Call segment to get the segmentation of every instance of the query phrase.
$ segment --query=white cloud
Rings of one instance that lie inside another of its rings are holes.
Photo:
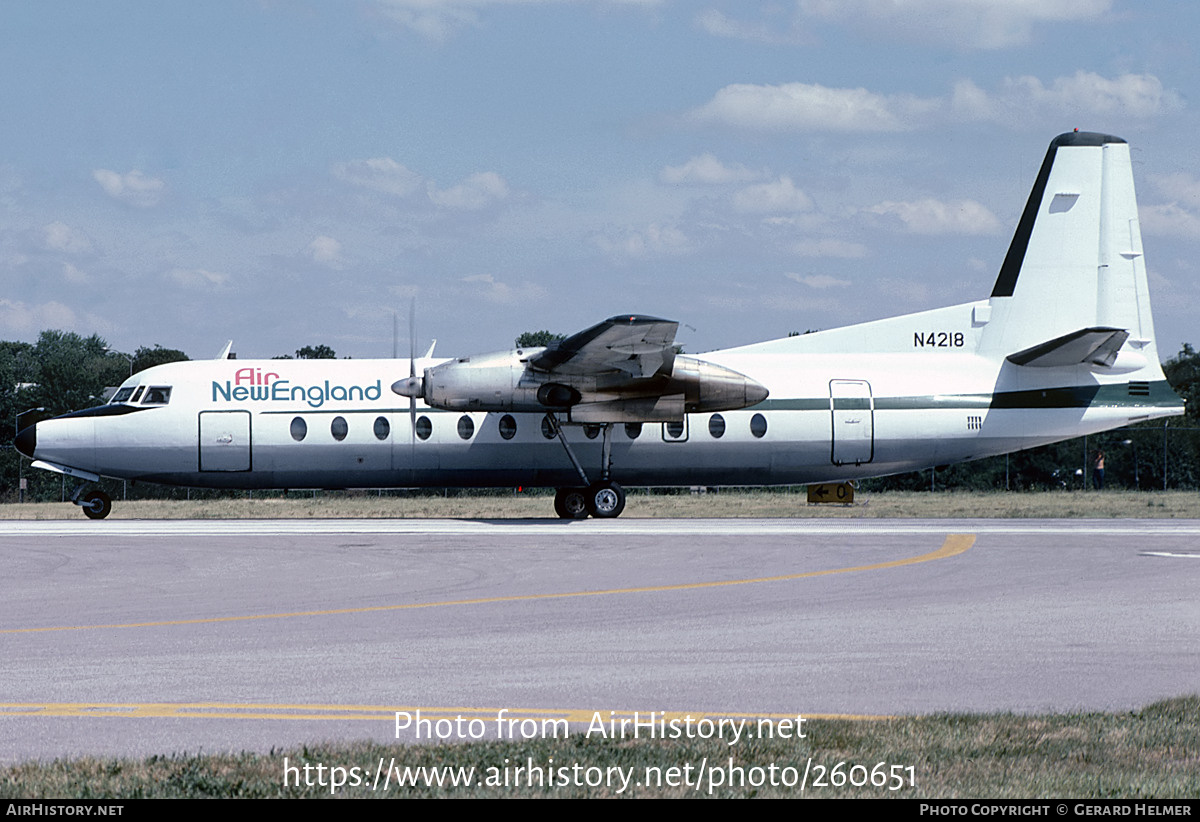
[[[91,251],[92,245],[87,236],[61,222],[56,221],[45,226],[43,230],[43,236],[45,247],[53,251],[58,251],[73,254],[81,254]]]
[[[786,277],[796,282],[811,288],[820,289],[824,289],[836,287],[846,287],[851,285],[850,281],[837,278],[830,275],[823,274],[811,275],[803,275],[789,272],[784,274]]]
[[[751,23],[731,18],[716,9],[708,9],[697,15],[695,21],[697,26],[713,36],[749,41],[772,45],[809,43],[813,38],[806,36],[794,26],[790,25],[785,28],[778,30],[765,23]]]
[[[63,263],[63,276],[66,281],[73,284],[85,284],[91,279],[87,273],[70,263]]]
[[[446,40],[457,30],[466,27],[480,25],[481,21],[479,12],[487,7],[500,6],[565,4],[576,0],[374,0],[384,13],[395,22],[428,39],[440,42]],[[656,7],[662,0],[592,0],[597,5]]]
[[[653,255],[669,255],[683,253],[689,250],[690,244],[686,235],[676,227],[652,223],[644,229],[632,230],[618,236],[598,235],[592,239],[600,249],[609,254],[620,257],[631,257],[638,258]]]
[[[93,172],[93,177],[110,197],[134,206],[148,208],[158,204],[165,190],[165,183],[160,179],[150,177],[136,169],[124,174],[106,169],[98,169]]]
[[[1196,213],[1200,206],[1200,179],[1190,173],[1178,172],[1170,174],[1150,175],[1149,180],[1155,190],[1171,201],[1164,204],[1140,205],[1139,212],[1141,227],[1146,234],[1192,239],[1200,238],[1200,217]]]
[[[911,233],[934,235],[950,234],[979,235],[993,234],[1001,230],[1002,225],[995,215],[984,206],[972,200],[943,201],[928,198],[909,202],[886,201],[866,209],[868,213],[896,216]]]
[[[6,334],[16,337],[27,337],[46,329],[73,329],[79,327],[79,318],[73,309],[56,301],[35,305],[13,300],[0,298],[0,326],[6,330]]]
[[[506,180],[494,172],[481,172],[470,175],[459,185],[442,190],[432,182],[389,157],[339,162],[333,166],[332,173],[336,178],[348,183],[404,198],[410,197],[423,189],[429,201],[441,207],[464,210],[477,210],[504,199],[510,194]]]
[[[334,238],[320,234],[308,246],[307,251],[310,257],[316,262],[335,268],[340,268],[342,244]]]
[[[483,172],[470,175],[463,183],[445,190],[439,190],[431,183],[428,187],[428,197],[436,204],[443,207],[464,210],[478,210],[506,198],[509,193],[508,185],[501,176],[493,172]]]
[[[908,130],[917,126],[920,118],[939,108],[940,102],[907,95],[881,95],[862,88],[831,88],[821,85],[795,82],[781,85],[733,84],[720,89],[710,101],[690,112],[688,117],[694,121],[762,131],[833,131],[894,132]]]
[[[951,95],[950,106],[954,116],[1006,124],[1026,122],[1034,118],[1053,118],[1060,121],[1064,115],[1102,116],[1109,118],[1146,118],[1183,107],[1183,101],[1177,93],[1164,88],[1159,78],[1149,74],[1126,74],[1111,79],[1080,70],[1071,76],[1055,78],[1048,86],[1033,76],[1006,78],[997,90],[988,93],[969,80],[958,81]]]
[[[790,177],[784,176],[775,181],[746,187],[735,193],[733,197],[733,205],[736,210],[743,213],[773,213],[806,211],[812,208],[812,202],[804,192],[796,187]]]
[[[200,269],[181,269],[177,268],[168,272],[168,277],[183,287],[198,290],[207,290],[224,287],[228,284],[230,278],[227,274]]]
[[[1151,175],[1150,180],[1156,190],[1164,196],[1174,201],[1191,201],[1200,204],[1200,180],[1188,173],[1178,172],[1180,173]]]
[[[1200,217],[1176,204],[1172,203],[1163,205],[1139,206],[1140,227],[1146,234],[1193,239],[1200,238]]]
[[[694,123],[719,125],[760,132],[899,132],[931,127],[949,118],[982,121],[1014,126],[1041,120],[1060,122],[1064,116],[1144,119],[1183,108],[1183,98],[1152,74],[1126,74],[1111,78],[1080,70],[1069,76],[1059,77],[1047,83],[1032,75],[1004,79],[995,90],[985,90],[969,79],[958,81],[947,96],[922,98],[911,95],[884,95],[862,88],[836,88],[796,82],[779,85],[732,84],[717,91],[711,100],[687,113],[686,118]]]
[[[791,249],[792,253],[800,257],[825,257],[849,259],[856,259],[866,257],[868,253],[866,247],[860,244],[835,238],[827,238],[819,240],[796,242]]]
[[[903,0],[799,0],[800,14],[804,17],[848,26],[887,40],[900,38],[912,41],[938,43],[957,49],[997,49],[1020,45],[1031,41],[1034,26],[1045,23],[1098,20],[1108,14],[1112,0]]]
[[[764,174],[750,170],[739,163],[728,167],[709,152],[690,159],[681,166],[665,166],[659,175],[662,182],[670,184],[723,184],[748,181],[761,178]]]
[[[515,286],[496,280],[492,274],[478,274],[462,278],[462,282],[475,286],[475,293],[490,302],[505,305],[522,304],[544,299],[547,292],[543,287],[534,283],[525,282]]]
[[[422,177],[389,157],[348,161],[333,165],[332,173],[335,177],[345,182],[405,198],[417,191],[424,181]]]

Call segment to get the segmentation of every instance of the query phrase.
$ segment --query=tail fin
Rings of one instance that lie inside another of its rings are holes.
[[[1024,354],[1035,364],[1030,350],[1087,332],[1094,340],[1100,330],[1128,332],[1120,353],[1108,358],[1107,366],[1145,364],[1157,370],[1158,366],[1128,143],[1115,136],[1086,132],[1073,132],[1057,136],[1051,143],[991,294],[990,316],[980,338],[980,349],[1003,354]],[[1042,357],[1042,364],[1064,364]],[[1093,366],[1106,367],[1092,358]]]

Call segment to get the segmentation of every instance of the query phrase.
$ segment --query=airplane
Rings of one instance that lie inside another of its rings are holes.
[[[638,314],[615,316],[549,346],[452,359],[420,358],[371,360],[240,360],[228,358],[160,365],[130,376],[106,404],[35,422],[17,433],[16,446],[35,466],[80,479],[72,499],[93,520],[109,515],[112,500],[92,484],[105,477],[180,486],[249,489],[551,486],[557,489],[553,509],[563,519],[619,517],[625,505],[624,486],[756,486],[847,481],[979,459],[1185,412],[1184,402],[1165,381],[1155,341],[1128,143],[1109,134],[1073,131],[1052,140],[989,297],[974,302],[692,356],[675,353],[676,322]]]

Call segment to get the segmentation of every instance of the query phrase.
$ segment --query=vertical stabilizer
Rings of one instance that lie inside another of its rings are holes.
[[[1069,132],[1052,140],[990,297],[991,317],[981,336],[980,349],[1005,355],[1088,329],[1108,329],[1129,332],[1125,347],[1157,368],[1158,356],[1155,346],[1128,143],[1118,137],[1090,132]]]

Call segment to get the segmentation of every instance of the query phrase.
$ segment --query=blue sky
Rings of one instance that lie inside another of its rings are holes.
[[[322,343],[353,357],[391,356],[394,311],[406,353],[408,302],[416,298],[420,347],[436,336],[440,355],[505,349],[522,330],[576,331],[615,313],[636,312],[678,319],[686,351],[702,351],[986,297],[1050,138],[1075,127],[1121,135],[1132,144],[1160,349],[1165,356],[1199,340],[1194,309],[1200,296],[1194,261],[1200,252],[1200,164],[1197,157],[1200,8],[1194,2],[1097,0],[800,0],[758,3],[711,0],[242,0],[80,3],[6,0],[0,11],[0,339],[33,340],[45,327],[100,334],[119,350],[157,343],[208,358],[232,337],[240,357],[271,356]]]

